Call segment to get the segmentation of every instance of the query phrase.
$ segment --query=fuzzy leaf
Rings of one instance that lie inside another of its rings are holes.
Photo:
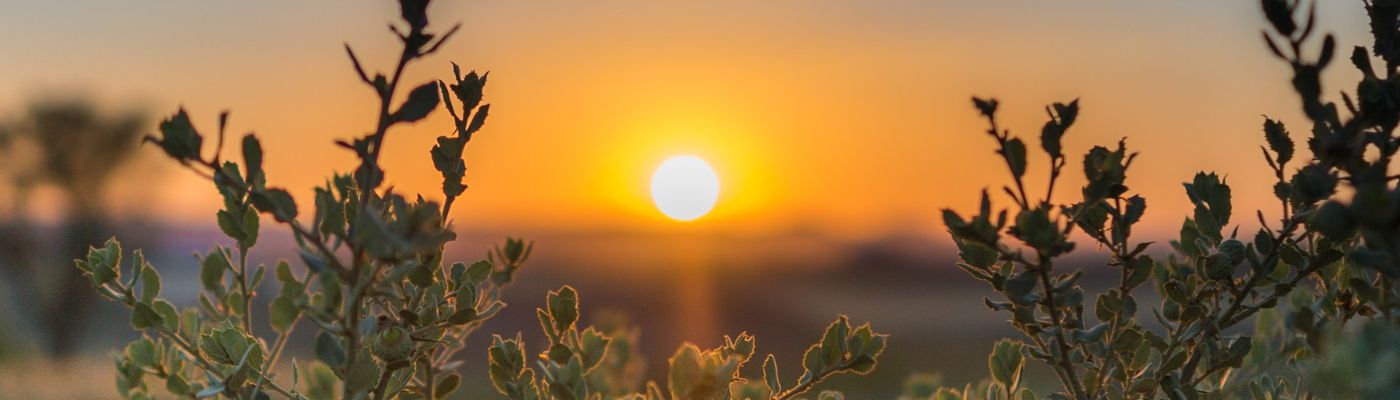
[[[145,262],[138,250],[136,257],[138,266],[141,270],[142,285],[141,302],[149,304],[159,296],[161,289],[161,280],[160,276],[155,269]]]
[[[1027,165],[1026,152],[1027,154],[1025,143],[1018,138],[1011,138],[1006,144],[1003,154],[1013,175],[1017,178],[1024,176]]]
[[[296,218],[298,212],[295,202],[289,193],[285,190],[278,188],[264,190],[253,192],[250,197],[254,205],[259,211],[270,214],[279,222],[289,222]]]
[[[1277,163],[1280,165],[1287,163],[1292,158],[1294,151],[1294,144],[1290,137],[1283,123],[1266,117],[1263,128],[1266,140],[1269,146],[1277,155]]]
[[[548,311],[554,323],[555,331],[562,332],[572,327],[578,318],[578,299],[577,292],[571,287],[565,286],[557,292],[550,292],[548,298]]]
[[[180,108],[177,113],[158,124],[162,136],[160,138],[148,137],[145,140],[157,143],[169,156],[182,163],[199,159],[203,137],[196,130],[184,109]]]
[[[393,113],[392,118],[398,122],[415,122],[429,115],[439,104],[439,94],[434,81],[420,85],[412,90],[405,101],[398,110]]]
[[[160,325],[162,322],[162,317],[150,306],[145,303],[136,303],[133,308],[133,312],[131,320],[131,325],[138,330],[142,330]]]
[[[992,378],[997,382],[1008,388],[1014,388],[1019,385],[1022,369],[1024,365],[1024,356],[1022,352],[1024,346],[1021,342],[1002,339],[996,342],[992,353],[989,357],[988,363]]]
[[[276,332],[281,333],[288,331],[299,316],[300,310],[289,297],[278,297],[272,301],[269,307],[269,323]]]

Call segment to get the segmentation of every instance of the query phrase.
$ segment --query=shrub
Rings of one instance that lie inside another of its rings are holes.
[[[1373,51],[1386,65],[1378,74],[1364,47],[1355,47],[1350,60],[1363,74],[1355,97],[1342,93],[1348,117],[1333,103],[1321,100],[1320,73],[1332,62],[1336,41],[1326,34],[1316,57],[1305,57],[1303,48],[1314,36],[1315,2],[1264,0],[1261,5],[1272,29],[1263,36],[1273,53],[1293,68],[1293,83],[1312,128],[1307,144],[1313,156],[1291,171],[1296,146],[1283,122],[1264,119],[1264,158],[1276,177],[1272,187],[1283,215],[1275,222],[1256,212],[1260,230],[1240,238],[1238,226],[1232,228],[1231,186],[1217,174],[1201,172],[1183,186],[1194,209],[1171,244],[1174,253],[1164,258],[1147,254],[1150,243],[1135,242],[1130,233],[1147,208],[1147,200],[1131,193],[1125,178],[1135,156],[1122,140],[1114,147],[1094,147],[1082,159],[1086,183],[1072,203],[1056,203],[1052,197],[1055,183],[1067,163],[1060,142],[1079,114],[1078,102],[1057,103],[1046,109],[1050,119],[1041,130],[1041,149],[1050,159],[1045,197],[1034,199],[1022,179],[1028,171],[1025,142],[998,125],[996,99],[972,99],[1011,174],[1011,184],[1002,188],[1013,204],[1012,209],[994,209],[985,190],[977,213],[967,217],[945,209],[944,221],[961,254],[959,266],[975,278],[988,282],[1000,298],[985,300],[991,310],[1008,312],[1026,342],[999,342],[989,360],[992,381],[963,390],[941,389],[928,398],[1038,398],[1034,393],[1018,389],[1023,355],[1053,369],[1062,386],[1050,398],[1309,398],[1328,392],[1352,399],[1400,396],[1400,380],[1394,372],[1395,341],[1384,345],[1399,332],[1395,283],[1400,267],[1400,195],[1387,172],[1400,143],[1394,134],[1400,111],[1400,31],[1396,30],[1400,1],[1366,3],[1375,39]],[[1108,266],[1119,271],[1118,285],[1093,299],[1090,318],[1084,315],[1086,295],[1078,281],[1083,271],[1057,272],[1054,262],[1076,248],[1075,231],[1109,253]],[[1143,303],[1154,318],[1141,320],[1137,288],[1149,286],[1160,304]],[[1231,329],[1262,313],[1254,336]]]
[[[114,239],[76,263],[101,295],[132,308],[131,326],[145,333],[116,357],[119,393],[130,398],[149,398],[146,376],[158,378],[169,393],[183,397],[225,396],[257,399],[272,393],[291,398],[330,398],[337,384],[344,398],[386,398],[396,393],[434,399],[452,391],[461,379],[451,372],[453,355],[462,350],[463,339],[504,308],[499,295],[531,252],[529,243],[509,238],[483,261],[447,265],[442,261],[444,245],[455,237],[445,219],[454,200],[464,191],[462,148],[483,125],[490,107],[481,103],[486,74],[463,73],[454,65],[454,82],[429,82],[414,87],[400,104],[394,105],[405,67],[435,52],[456,30],[456,26],[442,34],[427,31],[426,1],[402,1],[403,26],[390,25],[403,47],[392,75],[368,75],[348,45],[346,50],[361,81],[379,97],[378,122],[370,134],[337,144],[355,153],[360,163],[351,174],[337,174],[315,190],[315,207],[306,223],[288,190],[269,186],[269,174],[262,169],[263,149],[255,134],[241,138],[242,164],[220,155],[229,113],[220,114],[214,155],[203,156],[204,136],[183,108],[159,124],[160,135],[145,138],[182,165],[210,179],[223,198],[223,208],[217,212],[218,227],[236,244],[232,249],[219,247],[200,257],[202,290],[198,306],[181,311],[160,296],[161,279],[139,250],[131,253],[127,279],[122,280],[124,252]],[[422,120],[441,104],[452,114],[456,129],[452,135],[439,137],[430,155],[443,180],[444,203],[406,198],[384,186],[385,174],[378,161],[390,128]],[[286,262],[277,263],[271,274],[281,285],[265,317],[276,337],[269,341],[255,335],[253,301],[268,273],[264,266],[250,268],[247,258],[259,239],[260,213],[290,228],[309,274],[297,275]],[[292,362],[291,385],[273,378],[293,329],[303,320],[318,329],[314,345],[319,362],[306,368]]]
[[[509,238],[480,262],[446,264],[443,247],[456,238],[446,221],[455,199],[465,191],[463,149],[487,118],[489,106],[482,103],[487,74],[465,73],[453,64],[453,82],[430,82],[416,86],[395,106],[404,68],[437,51],[458,27],[440,34],[428,31],[427,0],[401,0],[402,25],[390,25],[403,46],[392,75],[368,74],[349,45],[345,48],[358,77],[379,98],[377,123],[369,135],[335,143],[355,153],[360,163],[352,173],[333,175],[325,185],[314,189],[314,209],[308,218],[285,189],[270,186],[259,139],[251,133],[241,139],[242,163],[221,156],[229,113],[220,114],[214,155],[204,157],[204,136],[183,108],[159,124],[160,135],[146,138],[178,163],[211,180],[224,202],[217,214],[218,227],[236,244],[231,248],[218,247],[199,257],[201,290],[197,306],[181,310],[161,296],[161,277],[138,250],[126,254],[114,238],[75,263],[100,295],[132,309],[131,326],[144,334],[115,356],[118,393],[129,399],[153,398],[149,377],[176,397],[260,399],[275,396],[297,399],[362,398],[441,399],[456,389],[463,380],[455,371],[465,338],[502,311],[501,293],[531,253],[532,243]],[[867,325],[854,328],[841,316],[803,358],[804,373],[789,387],[783,386],[772,355],[763,360],[763,379],[744,379],[739,370],[754,354],[754,337],[744,334],[726,340],[725,347],[704,351],[687,343],[672,357],[666,392],[650,383],[642,394],[630,344],[636,338],[624,328],[578,330],[578,293],[568,286],[548,296],[548,309],[537,314],[551,343],[539,360],[540,374],[527,365],[522,340],[496,338],[490,349],[491,381],[501,392],[515,399],[665,398],[680,399],[790,399],[836,373],[869,373],[886,342]],[[442,178],[443,203],[406,197],[387,187],[379,159],[389,128],[422,120],[441,104],[452,117],[455,129],[452,135],[439,137],[428,155]],[[265,314],[275,339],[255,335],[253,301],[268,274],[266,266],[249,267],[248,258],[259,238],[261,214],[291,229],[306,274],[298,274],[285,260],[270,273],[281,285]],[[278,363],[294,329],[308,324],[317,331],[314,345],[317,361],[310,364]],[[820,399],[840,399],[839,392],[822,392]],[[279,379],[276,372],[290,369],[291,380]]]

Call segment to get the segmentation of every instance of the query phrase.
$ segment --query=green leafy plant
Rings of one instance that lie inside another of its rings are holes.
[[[160,136],[146,137],[175,161],[212,181],[224,201],[216,215],[220,230],[236,243],[232,248],[218,247],[199,257],[201,291],[197,307],[180,308],[160,297],[162,280],[139,250],[126,253],[114,238],[75,263],[100,295],[132,309],[131,325],[144,334],[115,356],[118,392],[125,398],[152,399],[152,380],[177,397],[258,399],[276,396],[295,399],[441,399],[454,391],[463,381],[454,371],[465,339],[505,307],[500,294],[532,252],[532,244],[509,238],[483,260],[468,264],[443,262],[443,248],[454,236],[446,221],[453,203],[466,190],[463,149],[488,118],[489,105],[481,104],[487,75],[453,69],[454,82],[425,83],[414,88],[395,106],[404,68],[438,50],[457,28],[438,34],[427,31],[427,0],[400,0],[403,25],[390,25],[403,46],[393,73],[368,75],[350,46],[345,48],[358,77],[379,97],[378,122],[369,134],[336,144],[356,154],[360,162],[352,173],[333,175],[325,185],[314,189],[314,211],[306,217],[287,190],[270,186],[259,139],[250,133],[241,139],[242,163],[221,156],[229,113],[220,114],[214,155],[204,157],[204,137],[183,109],[159,124]],[[655,383],[639,394],[640,358],[632,355],[637,333],[624,327],[578,329],[578,294],[570,287],[548,294],[548,310],[537,313],[551,346],[540,358],[540,380],[525,362],[522,340],[497,337],[489,350],[492,383],[505,395],[518,399],[664,398]],[[887,340],[866,326],[852,328],[842,316],[804,356],[804,373],[790,389],[782,387],[772,355],[763,362],[764,380],[748,381],[739,371],[754,353],[754,337],[744,334],[709,352],[687,344],[673,356],[667,391],[672,399],[790,399],[835,374],[871,372]],[[443,203],[406,197],[385,186],[385,172],[378,160],[390,128],[426,118],[441,103],[454,120],[454,134],[440,137],[428,154],[442,177]],[[249,254],[258,242],[262,215],[290,228],[307,273],[298,275],[286,261],[278,262],[271,273],[281,286],[264,314],[274,339],[256,335],[254,301],[268,273],[265,266],[249,267]],[[297,325],[310,325],[315,331],[316,362],[278,362]],[[841,399],[840,393],[822,392],[820,399]],[[277,373],[291,369],[290,383]]]
[[[1364,74],[1355,99],[1343,92],[1348,117],[1343,117],[1336,104],[1321,100],[1320,72],[1333,60],[1334,38],[1325,35],[1316,58],[1304,57],[1303,48],[1314,32],[1315,2],[1264,0],[1261,4],[1273,30],[1263,35],[1272,52],[1294,69],[1293,85],[1312,124],[1312,137],[1306,142],[1314,157],[1292,172],[1287,168],[1296,150],[1284,123],[1265,118],[1263,156],[1277,179],[1272,188],[1280,204],[1281,218],[1273,223],[1258,211],[1259,231],[1240,239],[1238,226],[1231,228],[1231,187],[1217,174],[1201,172],[1183,186],[1194,209],[1171,244],[1175,254],[1155,258],[1147,253],[1150,243],[1133,242],[1131,232],[1146,210],[1147,200],[1130,193],[1125,176],[1135,157],[1121,140],[1115,147],[1093,147],[1082,160],[1086,184],[1072,203],[1057,204],[1051,196],[1066,160],[1060,140],[1079,114],[1078,101],[1053,104],[1041,133],[1041,148],[1050,160],[1045,197],[1030,197],[1023,179],[1028,171],[1026,144],[998,125],[996,99],[972,99],[1011,174],[1012,184],[1002,189],[1014,204],[1012,209],[995,209],[984,191],[978,212],[969,218],[945,209],[944,221],[960,251],[960,268],[991,285],[1001,298],[985,300],[990,309],[1009,312],[1027,342],[998,343],[991,360],[992,381],[983,388],[935,391],[930,398],[1037,398],[1032,392],[1017,392],[1021,353],[1050,366],[1062,385],[1050,398],[1092,399],[1149,398],[1193,399],[1250,396],[1258,399],[1315,397],[1317,393],[1344,393],[1364,399],[1400,395],[1400,378],[1365,375],[1379,361],[1359,353],[1377,348],[1394,350],[1378,343],[1400,331],[1394,281],[1400,274],[1400,195],[1387,172],[1400,143],[1394,132],[1400,113],[1400,31],[1396,30],[1400,1],[1367,2],[1375,39],[1374,54],[1386,62],[1383,73],[1377,74],[1364,47],[1354,49],[1351,62]],[[1119,270],[1118,284],[1086,306],[1084,289],[1078,283],[1082,271],[1056,271],[1055,261],[1075,249],[1075,231],[1109,253],[1108,266]],[[1285,311],[1286,330],[1262,317],[1255,338],[1232,329],[1293,295],[1295,302]],[[1150,287],[1161,303],[1146,305],[1153,319],[1138,318],[1141,286]],[[1284,351],[1283,367],[1270,365],[1267,350]],[[1364,328],[1353,334],[1348,321],[1362,320]]]
[[[202,292],[197,306],[181,310],[160,296],[162,279],[138,250],[127,254],[114,239],[76,263],[100,295],[132,308],[131,325],[145,334],[116,356],[119,392],[127,398],[151,398],[149,378],[156,378],[168,393],[181,397],[267,398],[271,393],[289,398],[442,398],[459,385],[454,356],[462,350],[463,340],[504,308],[500,293],[531,253],[531,244],[510,238],[483,259],[469,264],[443,262],[443,247],[455,237],[446,222],[452,203],[465,190],[463,148],[485,122],[489,106],[481,104],[486,76],[453,68],[454,81],[424,83],[410,90],[402,102],[396,101],[405,67],[437,51],[458,27],[441,34],[428,31],[427,0],[401,0],[402,25],[390,25],[403,46],[391,75],[368,75],[349,45],[345,48],[361,81],[378,97],[378,122],[367,135],[337,144],[355,153],[360,163],[351,174],[336,174],[314,192],[314,209],[307,215],[287,190],[270,186],[259,139],[251,133],[241,138],[242,163],[221,156],[229,113],[220,114],[214,155],[205,157],[205,137],[183,109],[159,124],[160,135],[146,138],[180,164],[211,180],[224,201],[216,216],[219,228],[236,244],[231,248],[217,247],[200,257]],[[443,179],[443,203],[406,197],[385,186],[385,173],[378,160],[390,129],[426,118],[441,103],[453,117],[455,129],[452,135],[439,137],[429,155]],[[263,315],[276,338],[258,337],[254,301],[269,271],[248,264],[262,228],[261,214],[291,229],[307,274],[298,274],[285,262],[279,262],[270,274],[281,286]],[[279,364],[292,333],[300,324],[315,329],[317,362]],[[277,372],[291,370],[291,379],[278,379]]]
[[[524,343],[519,335],[512,339],[495,336],[489,350],[490,378],[493,386],[502,394],[514,400],[557,399],[618,399],[771,400],[792,399],[811,390],[813,386],[834,375],[843,373],[866,374],[873,370],[886,344],[886,336],[873,331],[868,324],[852,328],[846,317],[841,316],[826,329],[820,341],[808,348],[803,357],[803,372],[791,386],[785,388],[775,357],[770,354],[763,360],[760,379],[743,377],[741,370],[755,355],[755,338],[745,332],[735,337],[724,336],[725,345],[705,351],[692,344],[684,344],[670,358],[665,391],[656,382],[648,382],[644,389],[635,381],[621,383],[600,377],[624,375],[625,371],[617,370],[627,362],[606,362],[609,355],[630,339],[610,336],[593,327],[579,328],[579,296],[573,288],[566,286],[547,295],[547,309],[537,309],[537,315],[543,332],[550,342],[547,350],[538,356],[539,371],[529,366]],[[822,391],[818,399],[842,399],[840,392]]]

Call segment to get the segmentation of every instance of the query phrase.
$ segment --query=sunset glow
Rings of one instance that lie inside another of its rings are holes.
[[[719,179],[713,168],[703,159],[693,156],[676,156],[666,160],[657,169],[651,182],[651,193],[654,204],[665,215],[675,220],[688,221],[702,217],[714,207],[719,195]]]
[[[487,94],[492,120],[467,149],[467,207],[455,207],[452,218],[459,229],[526,233],[664,230],[648,191],[660,156],[703,153],[724,181],[717,208],[704,217],[708,230],[765,236],[804,230],[855,240],[911,231],[941,242],[947,238],[937,220],[938,208],[970,209],[976,202],[952,195],[1003,184],[1005,167],[984,156],[991,152],[967,96],[996,95],[1008,105],[1003,124],[1015,134],[1033,135],[1044,121],[1043,103],[1081,98],[1086,111],[1064,144],[1074,166],[1089,147],[1127,137],[1130,146],[1187,154],[1195,164],[1156,154],[1145,154],[1133,173],[1133,189],[1154,200],[1141,231],[1162,236],[1180,227],[1176,215],[1190,209],[1179,182],[1199,170],[1219,171],[1242,183],[1271,179],[1256,157],[1233,157],[1233,150],[1256,147],[1261,113],[1292,122],[1302,117],[1289,86],[1276,84],[1290,72],[1275,64],[1257,36],[1265,22],[1254,2],[1199,1],[1128,4],[1076,0],[1059,5],[1019,0],[997,7],[955,2],[887,2],[868,8],[840,2],[702,2],[680,7],[612,0],[596,3],[434,2],[435,24],[465,23],[458,39],[407,72],[409,82],[445,78],[456,61],[465,70],[492,71]],[[19,2],[0,16],[0,45],[24,61],[0,65],[0,86],[15,89],[0,97],[0,105],[15,110],[30,96],[74,87],[121,99],[132,95],[156,115],[183,104],[200,130],[215,131],[219,111],[231,110],[230,133],[258,132],[264,140],[267,167],[284,171],[268,178],[305,203],[325,172],[354,169],[352,154],[330,146],[372,127],[373,118],[353,111],[374,107],[374,93],[356,85],[341,44],[352,42],[365,60],[381,59],[397,42],[378,40],[395,7],[390,1],[334,5],[319,1],[288,8],[268,0],[210,5],[136,2]],[[209,225],[206,208],[220,203],[207,181],[165,167],[164,196],[143,200],[144,186],[116,185],[108,196],[115,210],[132,216],[159,212],[162,222]],[[431,163],[422,159],[448,116],[442,114],[396,129],[382,159],[400,191],[429,193],[440,183]],[[1367,33],[1363,11],[1344,2],[1323,2],[1319,24],[1335,28],[1339,43],[1361,43]],[[1273,208],[1266,188],[1240,192],[1240,209]],[[1078,174],[1067,174],[1056,196],[1073,195],[1083,182]],[[104,74],[92,75],[87,62],[70,62],[69,53],[103,60]],[[1353,72],[1338,67],[1327,71],[1328,94]],[[63,215],[56,202],[33,202],[43,215]],[[983,24],[992,20],[1023,29],[985,31]],[[35,36],[31,33],[60,24],[69,28],[59,34]],[[1120,23],[1143,15],[1156,16],[1127,28]],[[224,154],[237,155],[237,140],[228,140]],[[393,67],[367,60],[374,71]],[[1207,59],[1231,60],[1226,63],[1183,62]]]

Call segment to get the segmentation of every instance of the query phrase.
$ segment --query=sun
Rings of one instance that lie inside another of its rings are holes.
[[[680,221],[694,220],[703,216],[713,209],[719,195],[719,179],[714,169],[705,161],[698,157],[686,155],[672,157],[666,160],[656,169],[651,182],[651,193],[652,199],[658,210],[670,218]]]

